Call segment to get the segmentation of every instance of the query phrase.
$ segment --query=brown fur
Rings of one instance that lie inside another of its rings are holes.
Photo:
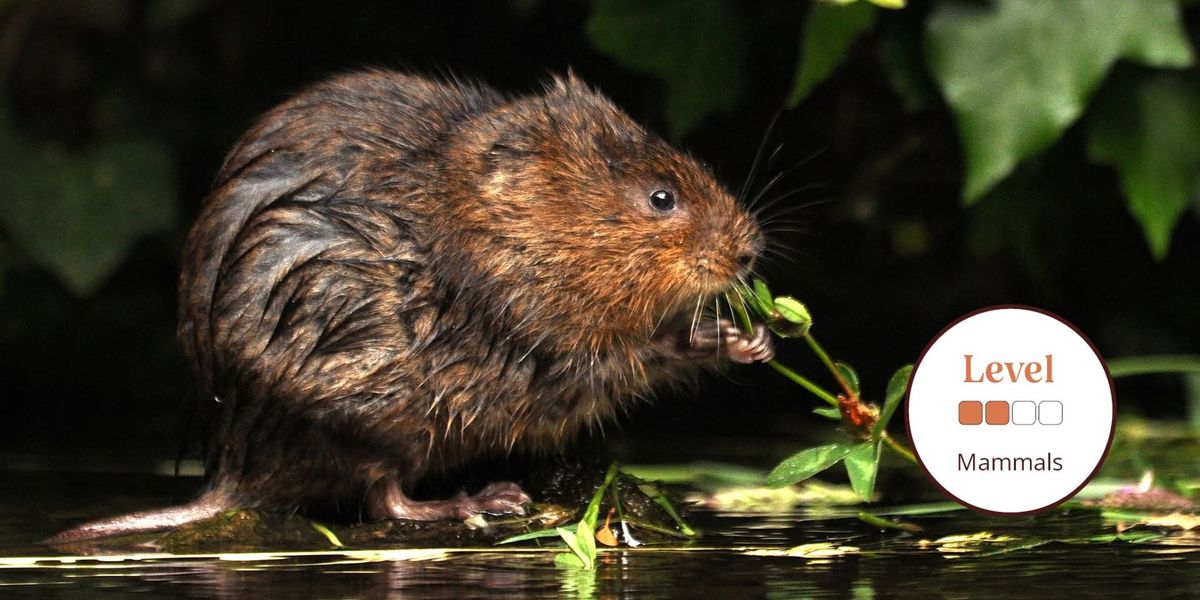
[[[628,399],[647,395],[658,385],[687,378],[710,359],[679,352],[696,302],[729,288],[762,244],[757,226],[702,166],[649,133],[573,76],[555,80],[543,93],[509,99],[485,87],[380,71],[342,76],[313,86],[267,113],[232,150],[187,240],[180,286],[180,339],[217,411],[205,493],[194,503],[212,508],[251,506],[278,509],[360,499],[384,481],[408,488],[425,476],[490,453],[559,448],[586,425],[612,417]],[[646,197],[657,188],[674,191],[679,209],[666,216],[650,207]]]

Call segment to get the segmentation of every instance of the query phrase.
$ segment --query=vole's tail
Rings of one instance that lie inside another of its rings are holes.
[[[107,519],[92,521],[58,533],[43,541],[43,544],[55,546],[90,540],[140,533],[146,533],[168,529],[214,516],[229,509],[228,502],[217,494],[205,493],[189,503],[179,506],[133,513]]]

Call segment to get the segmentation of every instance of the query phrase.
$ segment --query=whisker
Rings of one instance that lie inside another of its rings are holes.
[[[721,323],[721,312],[720,308],[719,295],[714,296],[714,307],[716,313],[714,323],[714,327],[716,335],[718,355],[720,355],[720,349],[722,340]]]
[[[752,214],[756,218],[779,205],[782,201],[804,192],[821,189],[827,189],[831,186],[824,184],[810,184],[794,188],[778,195],[772,197],[757,208],[753,209]],[[805,209],[832,202],[832,198],[822,198],[820,199],[809,200],[799,204],[782,208],[783,211],[793,211]]]
[[[700,320],[701,306],[703,298],[699,295],[696,301],[696,305],[693,314],[692,320],[689,329],[689,345],[694,343],[695,336]]]
[[[762,155],[768,140],[782,113],[782,108],[775,113],[770,122],[757,149],[747,176],[740,189],[737,197],[740,201],[744,201],[747,193],[755,178],[758,172]],[[772,159],[778,152],[777,148],[772,154]]]

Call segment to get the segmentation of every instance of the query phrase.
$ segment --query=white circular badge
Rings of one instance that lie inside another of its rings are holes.
[[[988,513],[1026,514],[1048,509],[1075,495],[1097,471],[1110,446],[1115,418],[1115,396],[1107,367],[1089,340],[1070,323],[1041,309],[1012,305],[986,308],[961,317],[935,337],[916,364],[909,385],[906,408],[909,435],[921,465],[938,485],[962,504]]]

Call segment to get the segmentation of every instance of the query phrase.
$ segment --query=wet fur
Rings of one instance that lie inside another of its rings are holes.
[[[331,505],[352,506],[389,477],[409,488],[428,473],[444,471],[486,454],[559,449],[588,424],[610,419],[627,402],[669,382],[686,380],[714,360],[683,360],[662,349],[688,327],[694,305],[727,288],[742,268],[735,259],[760,250],[759,230],[703,167],[642,129],[604,98],[570,75],[537,94],[512,99],[480,85],[437,81],[383,70],[342,76],[314,86],[269,112],[242,138],[227,159],[186,243],[180,286],[180,340],[205,389],[212,393],[213,433],[207,456],[205,491],[189,506],[86,525],[55,537],[60,542],[177,525],[162,514],[201,519],[225,508],[251,506],[279,510]],[[646,206],[645,196],[660,186],[676,191],[683,217],[665,218]]]

